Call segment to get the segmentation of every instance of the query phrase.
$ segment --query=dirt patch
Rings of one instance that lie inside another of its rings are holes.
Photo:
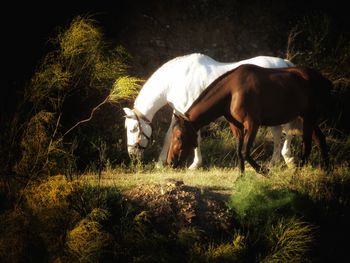
[[[145,211],[144,218],[155,227],[163,232],[173,233],[185,228],[193,227],[203,231],[210,238],[221,236],[229,231],[232,225],[232,217],[223,199],[216,193],[191,186],[185,185],[183,181],[169,180],[162,184],[141,185],[125,193],[125,200],[130,202],[139,207],[143,211]]]

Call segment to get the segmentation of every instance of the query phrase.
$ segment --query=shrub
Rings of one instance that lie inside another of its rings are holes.
[[[127,151],[123,148],[117,147],[123,130],[123,123],[120,102],[134,98],[140,87],[141,79],[130,76],[127,72],[130,56],[121,46],[111,47],[105,43],[102,31],[95,20],[88,17],[77,16],[67,28],[58,33],[57,37],[51,40],[52,50],[44,58],[32,78],[28,87],[25,92],[25,100],[26,108],[30,108],[29,112],[28,121],[24,123],[21,139],[21,156],[15,166],[14,171],[27,181],[44,175],[62,173],[71,176],[73,168],[84,169],[93,162],[100,169],[108,162],[107,158],[101,159],[101,149],[95,146],[105,144],[105,155],[112,159],[116,156],[121,156],[120,151]],[[94,118],[96,114],[98,114],[98,118]]]
[[[67,243],[68,248],[73,257],[80,262],[99,262],[101,256],[105,251],[106,248],[111,244],[112,238],[110,234],[103,229],[103,223],[109,219],[109,213],[107,210],[101,209],[96,208],[85,218],[80,221],[72,230],[68,232]]]
[[[246,262],[244,257],[247,247],[246,241],[244,236],[236,232],[231,242],[225,242],[217,244],[212,243],[207,246],[196,243],[193,245],[190,253],[190,257],[189,262]]]
[[[271,225],[267,232],[267,239],[270,247],[269,253],[262,262],[308,262],[308,253],[311,249],[314,242],[314,234],[315,230],[313,226],[296,218],[292,218],[288,219],[282,218],[275,224]]]
[[[35,229],[36,233],[43,241],[50,256],[55,257],[61,254],[65,246],[66,231],[81,217],[72,209],[69,201],[69,197],[76,186],[75,183],[67,181],[64,176],[51,176],[49,178],[31,186],[24,190],[24,195],[29,216],[30,216],[33,229]]]

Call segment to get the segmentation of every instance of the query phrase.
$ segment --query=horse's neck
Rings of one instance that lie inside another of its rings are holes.
[[[219,81],[223,78],[219,78],[205,91],[201,95],[189,109],[185,115],[196,129],[199,129],[204,126],[210,123],[220,117],[226,115],[229,108],[226,107],[230,101],[231,95],[231,91],[228,86],[223,85],[221,81]]]
[[[192,108],[186,115],[187,118],[191,123],[195,130],[199,131],[198,130],[214,121],[220,117],[222,116],[226,116],[225,111],[218,105],[220,104],[216,104],[212,107],[210,107],[206,110],[196,107]]]
[[[164,94],[166,93],[167,85],[161,85],[161,83],[153,83],[153,79],[149,79],[151,80],[147,81],[141,90],[135,101],[134,106],[137,110],[141,113],[151,122],[156,112],[161,108],[167,104],[166,96]]]

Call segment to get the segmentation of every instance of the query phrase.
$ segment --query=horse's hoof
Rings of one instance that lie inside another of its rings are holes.
[[[193,161],[191,165],[190,165],[188,169],[193,170],[200,168],[202,166],[202,162],[200,160],[197,160]]]
[[[192,163],[191,167],[190,165],[188,169],[191,170],[195,170],[199,168],[201,166],[196,164],[194,166]]]
[[[155,166],[156,169],[163,169],[165,167],[165,163],[159,161],[159,162],[156,163]]]
[[[295,164],[294,157],[285,157],[285,162],[288,168],[294,168],[295,166]]]

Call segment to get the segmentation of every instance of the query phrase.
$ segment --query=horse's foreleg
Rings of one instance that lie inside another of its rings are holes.
[[[243,126],[239,127],[239,125],[237,125],[237,126],[230,122],[229,121],[229,125],[232,132],[236,139],[237,145],[237,146],[238,166],[240,171],[241,176],[243,174],[245,169],[244,162],[245,161],[243,155],[242,151],[243,147],[243,141],[244,135]]]
[[[265,168],[261,166],[251,157],[250,152],[254,142],[259,126],[253,123],[249,123],[251,124],[248,124],[245,131],[244,140],[244,147],[243,149],[244,157],[248,162],[255,170],[257,172],[261,174],[267,174],[268,170]]]
[[[201,136],[200,131],[198,131],[197,136],[197,145],[198,145],[194,150],[194,159],[192,163],[189,168],[190,169],[196,169],[202,165],[202,157],[200,148]]]
[[[274,165],[279,163],[281,159],[281,143],[282,127],[280,126],[274,126],[270,128],[273,136],[273,140],[274,144],[273,149],[273,154],[271,159],[271,163],[274,164]]]
[[[174,115],[172,115],[171,123],[169,127],[165,136],[164,141],[161,152],[160,153],[158,160],[157,167],[163,167],[165,163],[166,165],[167,156],[170,145],[172,132],[172,128],[173,124],[175,121]]]
[[[328,148],[327,146],[325,137],[321,130],[318,126],[315,126],[312,136],[313,139],[320,149],[323,162],[323,168],[327,170],[329,169],[329,163]]]
[[[302,147],[302,151],[301,166],[303,166],[307,163],[311,150],[311,142],[313,129],[312,124],[304,120],[303,127],[303,136]]]

